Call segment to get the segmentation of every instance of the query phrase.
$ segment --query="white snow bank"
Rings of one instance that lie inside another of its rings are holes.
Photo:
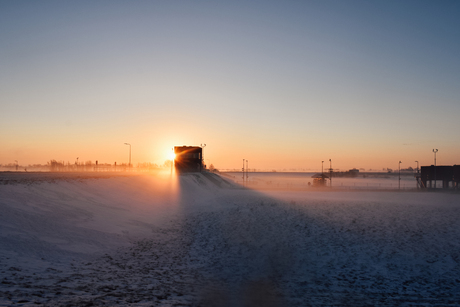
[[[0,204],[1,210],[0,223],[1,231],[0,242],[2,246],[9,246],[8,250],[16,252],[20,255],[30,255],[44,257],[76,253],[92,253],[122,245],[139,237],[150,235],[154,226],[161,224],[167,216],[178,209],[176,192],[172,182],[150,176],[139,176],[137,177],[117,177],[109,179],[67,180],[60,180],[54,183],[42,182],[35,184],[17,184],[0,186],[1,199]]]
[[[457,225],[460,214],[459,195],[435,193],[361,192],[305,192],[267,191],[263,193],[240,188],[213,174],[190,174],[177,177],[167,175],[118,177],[108,179],[62,180],[53,183],[0,185],[0,268],[3,277],[0,292],[4,305],[42,303],[49,305],[153,305],[246,306],[399,305],[454,304],[460,300],[459,292],[460,229]]]

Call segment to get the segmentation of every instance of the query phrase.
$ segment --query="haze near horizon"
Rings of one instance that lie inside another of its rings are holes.
[[[438,148],[438,164],[459,164],[460,147],[458,140],[460,102],[460,57],[460,3],[456,1],[336,1],[278,2],[274,1],[217,3],[208,1],[135,1],[131,2],[91,1],[68,2],[2,1],[0,5],[0,98],[0,163],[43,164],[52,159],[74,162],[76,158],[104,163],[128,163],[128,148],[124,143],[132,143],[132,163],[149,162],[161,164],[168,158],[173,146],[206,144],[205,162],[219,168],[239,168],[243,158],[250,161],[250,168],[265,169],[294,168],[319,169],[322,161],[333,160],[333,168],[397,169],[399,160],[404,167],[433,164],[432,148]]]

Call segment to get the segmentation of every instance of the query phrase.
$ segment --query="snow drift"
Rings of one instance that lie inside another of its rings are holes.
[[[49,306],[77,305],[196,306],[273,306],[366,305],[457,304],[460,300],[459,290],[460,230],[457,225],[460,214],[458,194],[377,192],[318,192],[266,191],[262,193],[242,188],[216,175],[205,173],[174,176],[167,174],[89,178],[69,177],[54,179],[15,180],[0,186],[0,269],[2,276],[0,287],[0,305],[45,304]]]

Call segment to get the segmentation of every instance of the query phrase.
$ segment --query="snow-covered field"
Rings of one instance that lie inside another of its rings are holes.
[[[243,183],[242,172],[224,172],[222,175],[240,184],[260,190],[273,190],[277,189],[288,190],[310,190],[315,189],[312,176],[320,173],[290,172],[253,172],[245,173],[245,182]],[[401,179],[399,182],[399,174],[397,173],[361,173],[354,177],[346,177],[334,176],[332,182],[332,188],[336,190],[358,189],[369,190],[416,190],[417,184],[415,174],[410,172],[401,173]],[[327,178],[325,187],[330,188],[331,182]],[[438,187],[442,187],[442,182],[438,181]],[[324,173],[328,176],[328,171]]]
[[[420,306],[460,306],[460,195],[451,193],[343,191],[259,191],[244,189],[214,174],[192,174],[177,176],[166,174],[132,176],[74,176],[21,178],[2,183],[0,190],[0,306],[30,306],[34,305],[61,306],[119,305],[124,306]]]

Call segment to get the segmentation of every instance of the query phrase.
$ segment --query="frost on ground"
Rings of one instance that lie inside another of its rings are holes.
[[[447,306],[460,305],[460,229],[458,225],[460,214],[460,199],[458,194],[377,192],[260,192],[242,189],[212,174],[189,174],[177,178],[154,175],[102,178],[63,178],[58,180],[18,181],[0,186],[0,306],[20,305],[75,306],[107,305],[138,306],[401,306],[426,305]]]

